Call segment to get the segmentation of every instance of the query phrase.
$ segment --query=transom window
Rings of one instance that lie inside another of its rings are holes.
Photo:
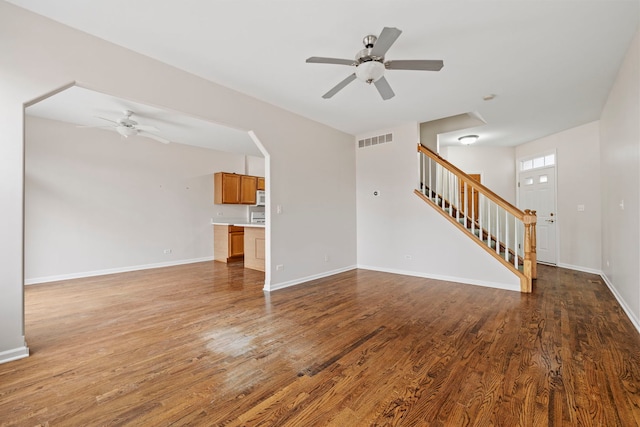
[[[536,157],[531,159],[520,161],[520,170],[525,171],[544,167],[551,166],[555,164],[555,154],[548,154],[548,155]]]

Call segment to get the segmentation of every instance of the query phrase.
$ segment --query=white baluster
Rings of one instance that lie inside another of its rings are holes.
[[[472,185],[471,187],[471,231],[474,236],[475,236],[475,212],[474,193],[474,188]]]
[[[433,190],[432,183],[432,166],[433,160],[430,158],[428,158],[428,183],[429,199],[433,198],[432,197],[432,188]]]
[[[459,179],[457,175],[455,177],[455,188],[456,194],[455,198],[456,202],[455,204],[456,210],[456,221],[459,222],[460,216],[460,196],[459,183]]]
[[[500,208],[498,204],[496,204],[496,216],[495,214],[496,220],[496,253],[499,254],[500,244],[500,233],[499,214],[499,210]]]
[[[505,259],[508,263],[508,257],[510,245],[509,244],[509,226],[508,217],[508,213],[505,209]]]
[[[488,235],[487,240],[487,244],[489,248],[491,245],[491,202],[489,199],[487,202],[487,233]]]
[[[425,156],[423,153],[419,152],[420,174],[420,181],[419,183],[422,194],[426,194],[426,190],[425,171],[426,167],[425,162]]]
[[[464,206],[464,227],[467,228],[468,214],[468,208],[467,210],[468,202],[468,185],[467,181],[464,181]]]
[[[441,167],[441,189],[440,193],[441,197],[441,207],[444,211],[445,207],[445,187],[444,189],[445,181],[445,171],[444,167]]]
[[[482,242],[484,240],[483,235],[484,226],[483,225],[483,215],[484,195],[480,192],[478,197],[479,201],[479,205],[478,220],[479,234],[479,238]]]
[[[518,269],[518,219],[514,214],[513,219],[513,251],[515,252],[515,256],[513,258],[513,266]]]

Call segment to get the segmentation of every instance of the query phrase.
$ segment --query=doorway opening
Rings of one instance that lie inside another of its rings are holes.
[[[248,214],[247,207],[225,206],[222,210],[214,205],[213,173],[225,169],[234,172],[268,176],[269,155],[248,131],[233,128],[172,111],[86,89],[72,82],[24,105],[24,140],[25,154],[24,177],[24,215],[23,276],[25,285],[205,261],[213,258],[212,220],[220,218],[219,213],[235,217]],[[125,135],[117,129],[122,117],[138,122],[140,132]],[[142,135],[152,127],[155,138]],[[182,139],[189,134],[192,140]]]
[[[558,244],[557,237],[558,216],[556,208],[557,204],[556,197],[557,190],[556,183],[556,153],[553,151],[539,154],[517,160],[518,180],[518,206],[521,210],[528,209],[536,211],[537,217],[536,233],[537,237],[537,261],[546,264],[557,265]]]

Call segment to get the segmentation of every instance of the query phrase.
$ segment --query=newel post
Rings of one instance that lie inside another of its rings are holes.
[[[524,260],[523,273],[532,279],[537,278],[537,264],[536,241],[536,226],[537,220],[536,211],[526,209],[523,221],[525,229],[524,232]]]

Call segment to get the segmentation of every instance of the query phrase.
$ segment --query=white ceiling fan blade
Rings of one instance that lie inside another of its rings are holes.
[[[401,35],[402,31],[394,27],[384,27],[380,35],[377,39],[371,51],[371,56],[383,58],[388,50],[397,39]]]
[[[440,71],[444,65],[442,60],[394,60],[385,62],[385,66],[387,69],[402,70],[413,70],[436,71]]]
[[[116,126],[106,125],[77,125],[76,128],[96,128],[107,129],[111,129],[115,127]]]
[[[137,135],[153,139],[160,142],[165,144],[169,144],[171,141],[151,133],[143,131],[139,131]]]
[[[310,57],[304,62],[309,63],[324,63],[329,64],[350,65],[355,65],[357,62],[353,60],[336,58],[318,57]]]
[[[136,125],[135,128],[141,131],[155,132],[159,132],[160,130],[154,126],[144,125]]]
[[[346,78],[335,86],[332,89],[322,96],[322,98],[327,99],[331,98],[332,97],[350,83],[357,78],[355,73],[353,73]]]
[[[107,121],[115,125],[116,126],[120,126],[120,123],[116,121],[102,117],[97,116],[93,116],[96,118]]]
[[[376,87],[381,96],[382,96],[383,100],[387,100],[395,96],[395,93],[394,93],[385,77],[384,76],[373,83]]]

